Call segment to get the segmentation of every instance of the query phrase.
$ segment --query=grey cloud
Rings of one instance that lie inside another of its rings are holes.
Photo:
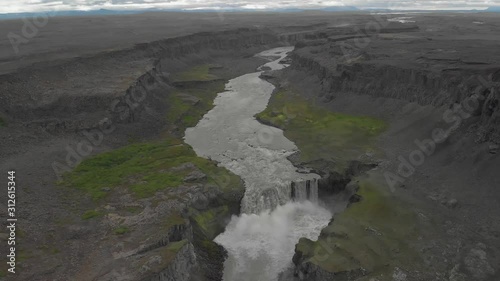
[[[24,12],[48,9],[60,9],[105,8],[114,8],[119,9],[148,7],[169,8],[187,8],[208,7],[235,8],[256,5],[254,6],[274,7],[308,7],[329,6],[344,5],[349,6],[381,8],[476,8],[492,6],[500,6],[500,0],[491,1],[473,0],[444,1],[428,0],[404,0],[392,1],[370,0],[339,0],[335,1],[321,0],[311,0],[307,1],[293,0],[285,0],[273,2],[268,0],[239,1],[221,0],[113,0],[41,0],[37,1],[31,0],[18,0],[14,3],[10,0],[0,0],[0,13],[13,11],[20,12]]]

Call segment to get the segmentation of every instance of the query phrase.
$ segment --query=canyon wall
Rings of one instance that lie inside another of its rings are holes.
[[[304,76],[315,76],[320,82],[320,90],[316,93],[323,101],[328,102],[341,95],[368,95],[385,98],[403,100],[409,103],[414,103],[452,109],[457,112],[461,109],[479,119],[474,130],[478,142],[490,141],[500,143],[500,66],[493,63],[489,64],[482,61],[475,62],[458,59],[454,61],[435,59],[422,55],[414,60],[410,58],[402,58],[390,59],[386,56],[384,61],[381,54],[375,52],[371,53],[370,47],[363,49],[352,48],[347,49],[345,44],[355,45],[350,37],[340,41],[304,41],[298,44],[296,50],[291,54],[292,62],[291,68],[284,71],[300,73]],[[372,45],[377,45],[379,37],[373,37]],[[450,122],[454,121],[450,114]]]
[[[159,98],[167,94],[165,88],[169,86],[168,73],[183,66],[182,60],[189,62],[190,59],[207,60],[222,56],[239,58],[252,55],[257,51],[279,43],[277,36],[268,30],[243,28],[221,32],[206,32],[175,38],[140,44],[131,49],[105,52],[89,57],[83,57],[45,64],[37,64],[10,74],[0,76],[0,86],[3,90],[0,99],[0,113],[7,123],[18,124],[29,127],[43,127],[52,132],[67,131],[71,132],[98,126],[98,122],[106,117],[127,122],[133,121],[146,105],[157,104]],[[156,95],[157,99],[153,100],[149,92],[158,86],[163,87],[163,93]]]

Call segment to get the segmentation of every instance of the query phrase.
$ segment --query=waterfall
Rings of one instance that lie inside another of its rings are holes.
[[[241,203],[241,207],[242,213],[253,214],[258,214],[266,210],[274,210],[279,206],[285,204],[291,200],[291,193],[290,182],[273,182],[272,185],[262,186],[256,186],[256,184],[251,184],[251,186],[247,186],[246,192],[244,197]]]
[[[314,179],[311,184],[312,186],[310,191],[310,195],[309,200],[316,203],[318,202],[318,187],[318,180],[316,179]]]
[[[299,202],[310,201],[314,203],[318,203],[318,179],[315,178],[311,179],[302,179],[290,182],[276,183],[274,187],[270,187],[262,189],[251,187],[246,190],[255,192],[247,192],[247,193],[242,201],[242,213],[257,214],[267,210],[273,210],[280,206],[290,202]]]
[[[308,200],[317,204],[318,200],[318,179],[310,179],[312,180],[307,180],[295,182],[291,182],[291,199],[296,202],[302,202]]]

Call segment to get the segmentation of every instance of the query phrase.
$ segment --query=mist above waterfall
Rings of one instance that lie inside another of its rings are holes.
[[[301,237],[305,237],[315,240],[320,232],[327,224],[332,215],[329,211],[309,201],[302,202],[290,202],[271,211],[267,210],[259,214],[243,214],[238,217],[233,217],[225,232],[214,240],[225,247],[231,254],[225,264],[224,281],[231,281],[240,280],[249,281],[275,280],[280,272],[284,271],[291,263],[291,258],[294,253],[294,246]]]

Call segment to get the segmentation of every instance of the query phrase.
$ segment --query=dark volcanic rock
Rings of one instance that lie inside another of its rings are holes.
[[[489,153],[493,154],[497,154],[498,150],[500,146],[496,144],[490,144],[489,147]]]
[[[355,269],[353,270],[336,272],[336,273],[326,271],[312,261],[307,260],[309,257],[307,253],[303,253],[301,250],[296,247],[294,256],[293,256],[292,260],[295,265],[294,275],[298,280],[303,281],[327,281],[332,280],[349,281],[353,281],[365,275],[366,275],[366,271],[362,269]],[[305,238],[301,238],[301,241],[298,243],[306,244],[309,240]]]
[[[278,62],[281,64],[288,64],[288,65],[292,63],[292,61],[291,57],[287,57]]]
[[[207,175],[202,172],[198,170],[192,171],[189,175],[184,178],[184,182],[192,182],[206,179]]]

